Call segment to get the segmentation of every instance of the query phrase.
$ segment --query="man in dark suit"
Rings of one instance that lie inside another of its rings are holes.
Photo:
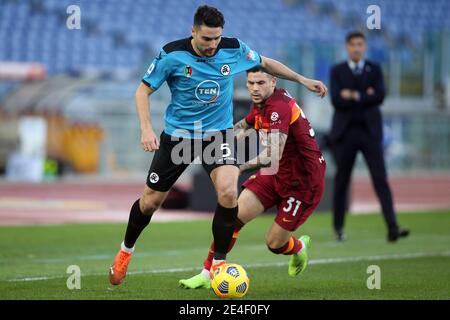
[[[349,60],[334,66],[331,71],[330,85],[332,102],[335,110],[333,118],[331,131],[328,138],[337,168],[334,183],[333,208],[334,220],[334,227],[338,241],[344,240],[344,218],[347,207],[348,192],[351,174],[358,151],[361,151],[368,166],[376,193],[380,201],[385,221],[388,228],[388,241],[395,241],[400,237],[404,237],[409,234],[409,230],[399,228],[394,210],[392,196],[388,182],[383,153],[382,141],[383,137],[382,126],[382,116],[379,108],[384,99],[385,93],[382,71],[379,65],[364,59],[364,55],[366,48],[366,40],[364,34],[360,32],[350,32],[346,38],[346,44]]]

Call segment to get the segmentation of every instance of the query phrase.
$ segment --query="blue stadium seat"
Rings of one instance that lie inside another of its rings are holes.
[[[39,2],[4,1],[0,2],[0,60],[37,61],[45,62],[50,72],[62,72],[69,71],[76,67],[86,66],[104,68],[122,67],[135,68],[153,57],[147,57],[149,48],[156,54],[160,47],[169,41],[189,35],[193,11],[205,1],[152,0],[150,4],[147,0],[80,0],[76,2],[81,8],[82,30],[68,30],[65,25],[67,7],[72,4],[73,0],[43,0]],[[357,1],[351,0],[310,0],[321,11],[314,13],[301,1],[290,3],[279,0],[268,1],[250,0],[240,3],[240,9],[236,11],[235,4],[230,1],[212,0],[208,2],[222,9],[226,17],[226,22],[224,35],[239,37],[253,47],[266,55],[276,57],[279,53],[275,47],[291,41],[310,41],[317,40],[333,43],[341,43],[347,31],[347,27],[334,20],[329,14],[339,15],[342,19],[355,17],[357,25],[364,26],[367,6],[374,1],[366,0]],[[377,4],[381,7],[383,31],[389,33],[395,37],[408,37],[413,41],[422,41],[416,35],[427,30],[437,30],[444,27],[450,28],[450,19],[446,16],[450,10],[450,2],[446,0],[398,0],[394,1],[378,0]],[[387,45],[381,37],[371,43],[380,48]]]

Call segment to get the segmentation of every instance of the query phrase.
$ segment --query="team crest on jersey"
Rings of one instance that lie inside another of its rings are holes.
[[[222,66],[220,70],[221,74],[225,76],[229,75],[231,70],[229,65],[226,64]]]
[[[192,76],[193,70],[191,66],[189,65],[187,65],[184,70],[184,75],[189,78]]]
[[[273,112],[271,115],[271,120],[273,121],[277,121],[279,118],[279,116],[277,112]]]

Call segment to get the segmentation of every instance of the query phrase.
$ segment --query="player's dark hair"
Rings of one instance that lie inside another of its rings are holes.
[[[270,78],[276,78],[276,77],[268,73],[260,66],[258,66],[251,68],[246,71],[247,75],[250,73],[255,73],[260,72],[264,73]]]
[[[363,38],[361,39],[366,40],[366,38],[363,32],[359,31],[350,31],[346,36],[346,43],[349,43],[352,39],[357,38]]]
[[[264,72],[261,66],[257,66],[255,67],[254,67],[250,69],[249,69],[246,71],[248,75],[248,73]]]
[[[219,27],[223,28],[225,22],[223,14],[216,8],[211,6],[205,5],[201,5],[203,6],[199,6],[194,16],[194,24],[195,26],[199,26],[204,25],[208,27]]]

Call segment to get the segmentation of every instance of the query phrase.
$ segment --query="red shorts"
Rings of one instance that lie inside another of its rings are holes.
[[[299,190],[294,187],[282,183],[278,180],[276,175],[261,175],[260,172],[253,176],[243,183],[244,187],[254,192],[259,199],[266,210],[277,205],[277,215],[274,221],[284,229],[290,231],[294,231],[305,222],[307,218],[311,215],[320,202],[324,189],[324,170],[318,174],[322,174],[321,183],[308,190]]]

